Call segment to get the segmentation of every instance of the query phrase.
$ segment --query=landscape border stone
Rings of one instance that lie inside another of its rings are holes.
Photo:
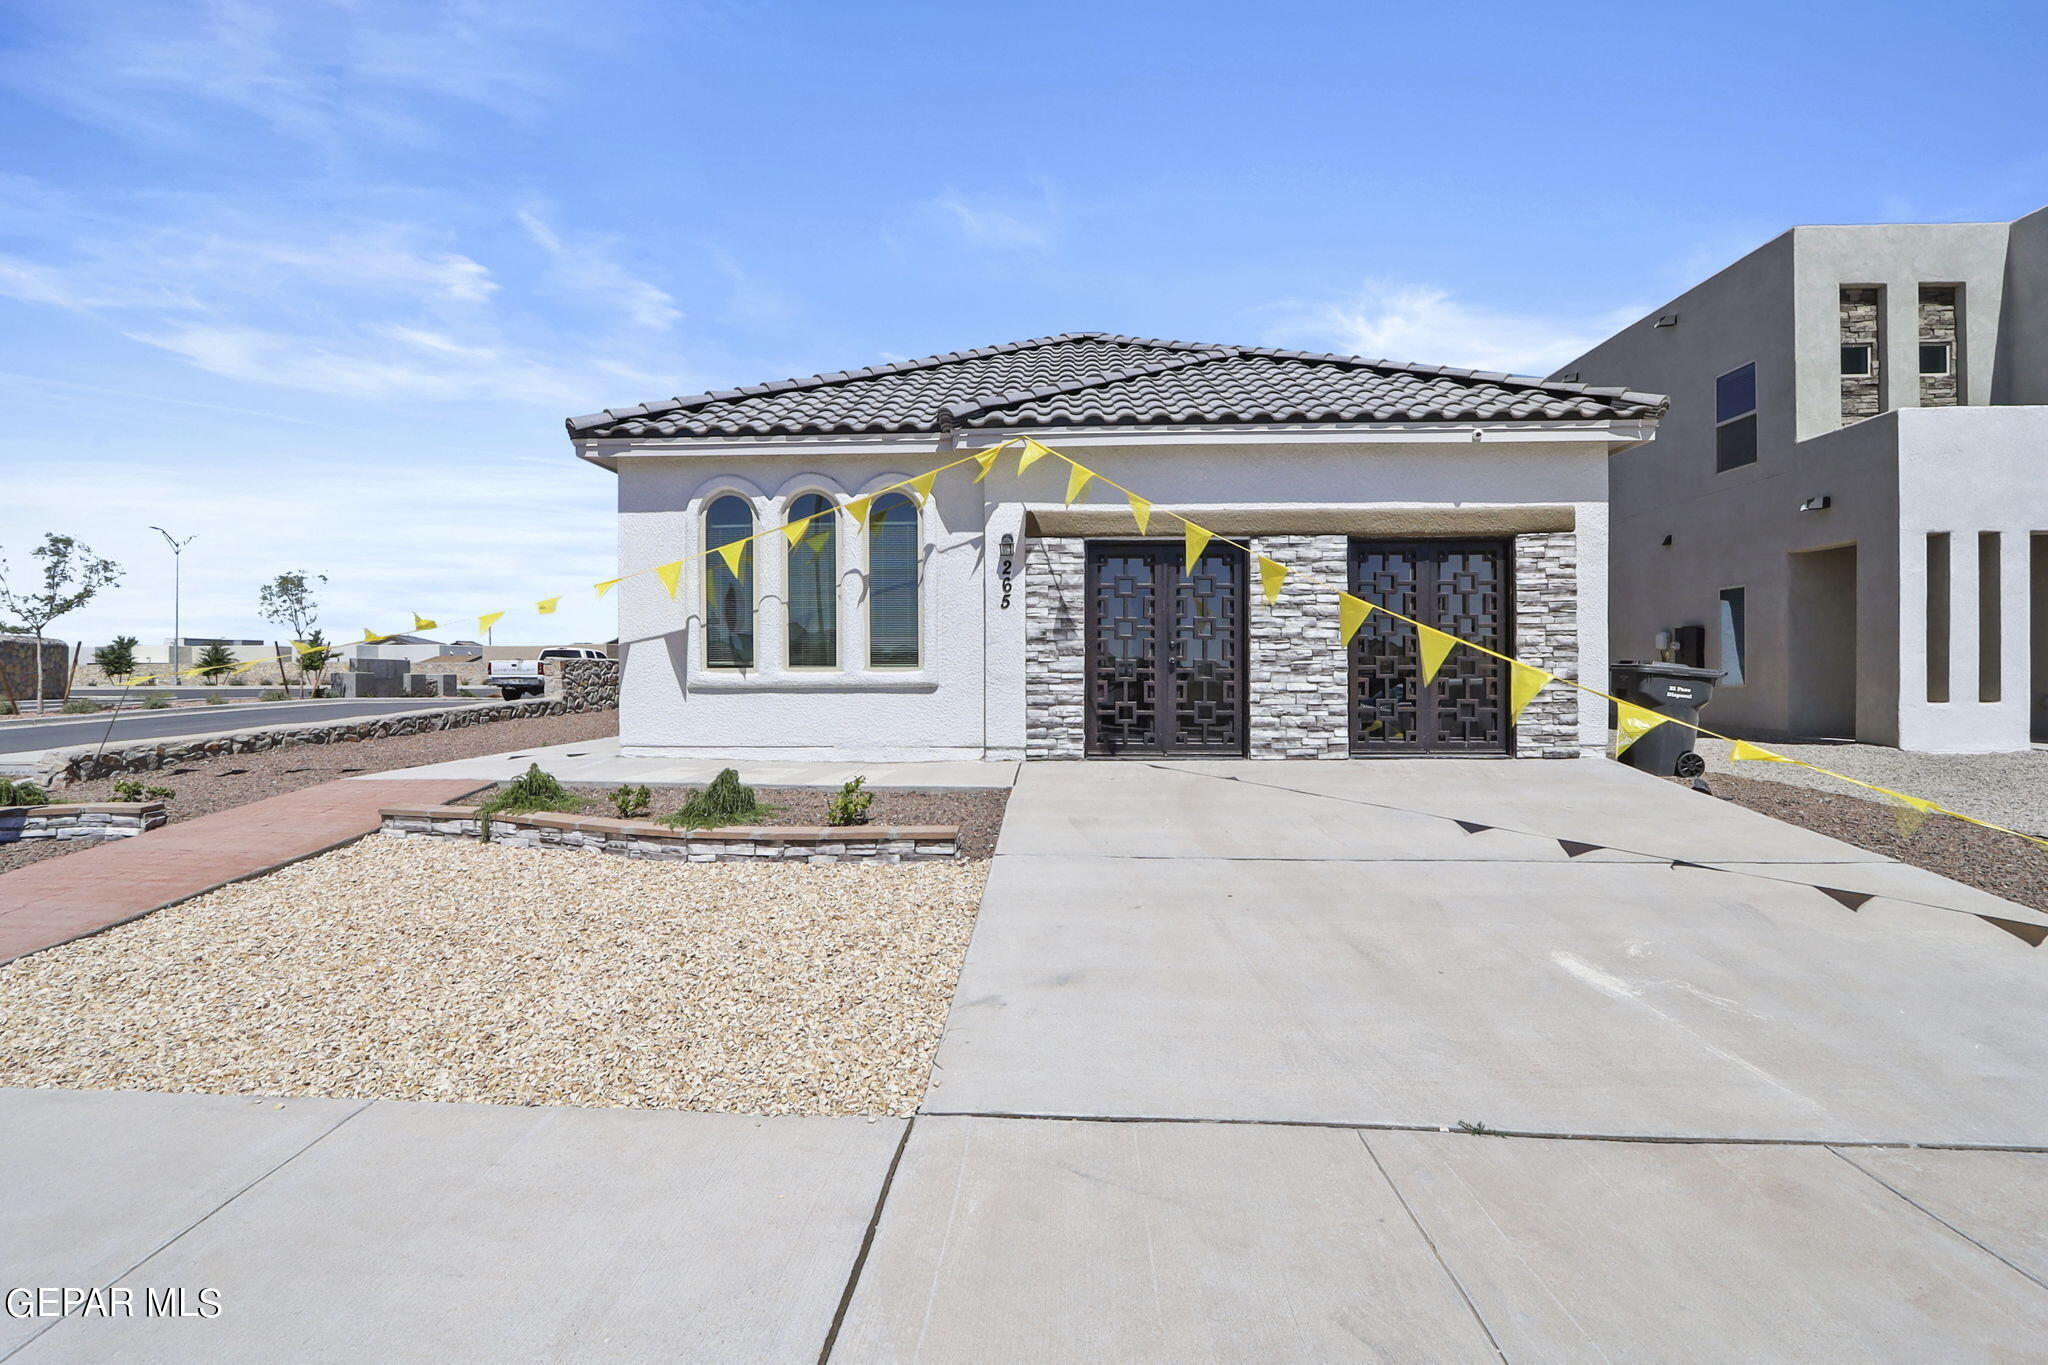
[[[743,826],[685,830],[651,821],[555,813],[490,815],[491,841],[518,847],[566,847],[631,857],[705,862],[750,859],[798,861],[814,864],[892,863],[958,856],[957,826]],[[465,806],[382,807],[382,832],[399,837],[446,837],[482,839],[484,822],[477,808]]]
[[[160,801],[0,806],[0,844],[53,839],[62,840],[125,838],[134,836],[168,823],[167,807]]]

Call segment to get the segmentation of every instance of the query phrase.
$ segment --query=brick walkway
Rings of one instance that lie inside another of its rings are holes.
[[[0,963],[118,924],[216,888],[312,856],[376,829],[382,805],[434,805],[456,800],[491,784],[473,779],[352,779],[329,782],[185,821],[85,851],[39,861],[0,876]]]

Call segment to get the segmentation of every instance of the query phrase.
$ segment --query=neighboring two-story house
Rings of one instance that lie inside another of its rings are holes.
[[[1558,370],[1556,378],[1595,384],[1625,382],[1669,395],[1673,403],[1654,442],[1618,454],[1611,467],[1611,650],[1616,658],[1672,657],[1726,671],[1706,721],[1758,737],[1837,736],[1928,752],[2013,752],[2048,738],[2048,208],[2013,222],[1795,227]]]
[[[606,411],[567,424],[579,455],[617,473],[622,572],[682,566],[619,584],[623,674],[620,740],[626,754],[845,760],[1219,756],[1337,758],[1414,755],[1579,757],[1605,745],[1605,703],[1554,685],[1515,718],[1503,662],[1465,648],[1425,679],[1414,628],[1378,614],[1343,643],[1339,588],[1564,677],[1605,678],[1606,465],[1613,452],[1651,437],[1663,399],[1626,390],[1317,354],[1078,333]],[[941,476],[925,498],[886,488],[994,443],[1025,436],[1049,444],[1154,504],[1146,516],[1102,481],[1075,495],[1059,458],[1021,473],[1015,447],[979,482],[970,466]],[[1178,512],[1291,570],[1277,601],[1265,600],[1256,564],[1218,538],[1187,565]],[[794,541],[774,527],[802,521]]]

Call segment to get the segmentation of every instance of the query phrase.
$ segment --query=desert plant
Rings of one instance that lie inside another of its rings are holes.
[[[20,806],[45,804],[49,801],[47,792],[33,782],[0,778],[0,806]]]
[[[19,708],[13,701],[4,697],[0,697],[0,716],[13,715],[19,714]]]
[[[139,642],[135,636],[118,635],[110,644],[96,648],[93,654],[93,662],[107,678],[126,677],[135,672],[135,650]]]
[[[285,701],[289,699],[288,694],[280,689],[270,689],[260,695],[259,700],[265,702]]]
[[[540,769],[537,764],[531,764],[528,770],[485,800],[478,808],[484,815],[547,812],[572,813],[583,810],[588,804],[586,799],[570,793],[556,778]]]
[[[613,789],[608,796],[620,819],[635,819],[646,816],[651,806],[651,791],[646,785],[637,786],[626,784]]]
[[[325,575],[308,575],[303,569],[282,574],[259,589],[259,616],[287,628],[293,641],[303,681],[310,687],[332,657],[332,651],[325,649],[325,636],[316,627],[319,609],[315,585],[327,582]]]
[[[844,784],[838,793],[829,799],[827,809],[827,824],[833,826],[846,826],[866,823],[874,795],[864,790],[865,775],[855,777]]]
[[[61,708],[62,714],[90,714],[99,712],[105,709],[102,703],[94,699],[82,697],[74,697],[64,702]]]
[[[176,798],[175,789],[149,784],[137,779],[124,779],[115,782],[112,789],[115,796],[122,801],[157,800],[168,800]]]
[[[714,828],[763,819],[773,814],[773,808],[760,804],[754,789],[740,783],[736,770],[728,768],[721,771],[706,788],[690,795],[678,812],[663,818],[662,823],[679,828]]]
[[[226,699],[217,693],[207,695],[204,699],[205,704],[216,705],[225,704]]]
[[[170,708],[173,704],[173,700],[169,695],[161,693],[150,693],[142,695],[141,704],[144,709],[163,709]]]
[[[195,663],[195,670],[209,682],[216,682],[235,667],[238,662],[231,649],[218,641],[207,645]]]
[[[87,604],[97,593],[118,581],[123,571],[115,562],[100,557],[71,537],[50,533],[29,553],[41,562],[42,582],[40,590],[15,590],[8,584],[4,559],[0,559],[0,610],[19,620],[36,639],[35,694],[39,712],[44,698],[44,630],[55,620]]]

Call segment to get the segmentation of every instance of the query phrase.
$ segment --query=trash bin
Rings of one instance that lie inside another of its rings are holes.
[[[1618,661],[1611,666],[1611,690],[1617,697],[1677,721],[1697,724],[1701,709],[1710,701],[1715,684],[1725,675],[1720,671],[1655,661]],[[1705,761],[1693,748],[1697,732],[1679,725],[1659,725],[1640,738],[1620,755],[1620,762],[1659,775],[1696,779],[1705,772]]]

